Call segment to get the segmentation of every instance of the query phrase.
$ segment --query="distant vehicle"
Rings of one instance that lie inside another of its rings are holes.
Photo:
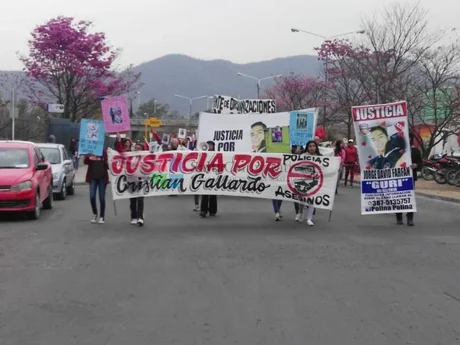
[[[52,209],[53,205],[52,180],[52,172],[51,165],[45,159],[37,145],[31,142],[11,141],[0,141],[0,212],[25,212],[30,220],[37,220],[41,212],[41,208],[48,209]]]
[[[61,200],[65,200],[68,195],[74,195],[75,189],[75,168],[72,156],[62,144],[46,143],[39,143],[37,145],[47,161],[51,164],[53,179],[53,192],[56,197]]]

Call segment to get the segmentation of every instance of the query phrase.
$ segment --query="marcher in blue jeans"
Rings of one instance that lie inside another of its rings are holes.
[[[108,173],[107,153],[105,151],[102,156],[86,155],[84,159],[84,162],[88,167],[86,175],[86,182],[89,183],[90,191],[90,201],[93,214],[91,221],[91,223],[105,224],[106,190],[106,187],[109,182]],[[96,198],[96,193],[99,193],[100,213],[98,213]]]
[[[280,209],[281,209],[282,201],[283,200],[273,199],[272,202],[275,215],[275,221],[279,221],[282,217]]]
[[[106,201],[105,203],[106,195],[106,186],[105,182],[103,178],[93,179],[90,183],[90,201],[93,213],[93,217],[92,222],[96,223],[97,219],[97,215],[99,214],[99,223],[104,222],[105,215]],[[97,205],[96,200],[96,195],[98,191],[99,193],[100,213],[98,213]]]

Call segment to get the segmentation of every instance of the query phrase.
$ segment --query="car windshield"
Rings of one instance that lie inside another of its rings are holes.
[[[50,162],[50,164],[60,164],[61,162],[61,156],[60,152],[58,148],[45,148],[41,147],[40,149],[42,152],[46,160]]]
[[[0,148],[0,169],[13,169],[28,168],[30,164],[29,161],[29,153],[27,149],[9,148]]]

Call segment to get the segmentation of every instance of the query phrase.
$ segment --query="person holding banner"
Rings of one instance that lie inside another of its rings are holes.
[[[417,174],[418,168],[419,170],[423,163],[421,152],[418,149],[414,147],[414,137],[413,133],[409,133],[409,140],[411,147],[411,156],[412,164],[411,166],[413,174],[414,186],[415,188],[415,181],[417,181]],[[407,220],[407,226],[414,226],[414,212],[409,212],[406,214]],[[396,213],[397,225],[403,225],[403,213]]]
[[[216,216],[217,210],[217,196],[215,195],[203,195],[201,196],[200,217],[205,218],[208,213],[208,211],[210,216]],[[215,151],[215,143],[212,141],[207,141],[208,149],[208,151]]]
[[[131,226],[132,225],[144,226],[144,217],[143,213],[144,207],[144,197],[135,197],[130,199]],[[121,138],[119,133],[117,133],[115,145],[115,149],[120,153],[132,151],[132,144],[131,139],[127,138]],[[145,143],[143,144],[139,142],[135,144],[134,149],[136,151],[141,151],[145,149]]]
[[[298,222],[302,222],[303,220],[303,211],[304,207],[302,204],[294,202],[295,214],[296,212],[295,221]],[[293,146],[290,153],[300,155],[304,150],[305,149],[301,146],[300,146],[296,145],[298,146]],[[278,219],[277,219],[275,216],[275,220],[280,220]],[[278,215],[281,217],[281,214]],[[273,203],[274,205],[275,207],[275,203]]]
[[[321,153],[320,153],[318,144],[313,139],[306,144],[306,152],[304,153],[311,155],[321,156]],[[314,224],[312,221],[313,216],[315,211],[315,208],[311,205],[312,206],[309,205],[305,206],[307,209],[307,218],[306,222],[307,226],[314,226]]]
[[[107,153],[104,151],[102,156],[97,156],[90,154],[86,155],[84,159],[84,164],[88,165],[85,182],[89,183],[90,189],[90,200],[93,216],[91,223],[105,224],[106,191],[106,187],[109,182],[108,169],[109,169],[108,162]],[[96,200],[96,195],[98,191],[100,207],[99,220],[98,217],[98,212]]]
[[[336,194],[337,194],[341,177],[342,175],[346,157],[346,153],[344,149],[343,148],[343,143],[341,140],[337,140],[335,144],[334,155],[336,157],[340,157],[341,159],[337,184],[336,190]]]

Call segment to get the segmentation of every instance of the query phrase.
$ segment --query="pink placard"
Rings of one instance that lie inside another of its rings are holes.
[[[101,103],[102,112],[105,130],[106,133],[113,133],[130,131],[131,128],[130,123],[129,113],[127,99],[125,96],[118,96],[116,97],[105,98]]]

